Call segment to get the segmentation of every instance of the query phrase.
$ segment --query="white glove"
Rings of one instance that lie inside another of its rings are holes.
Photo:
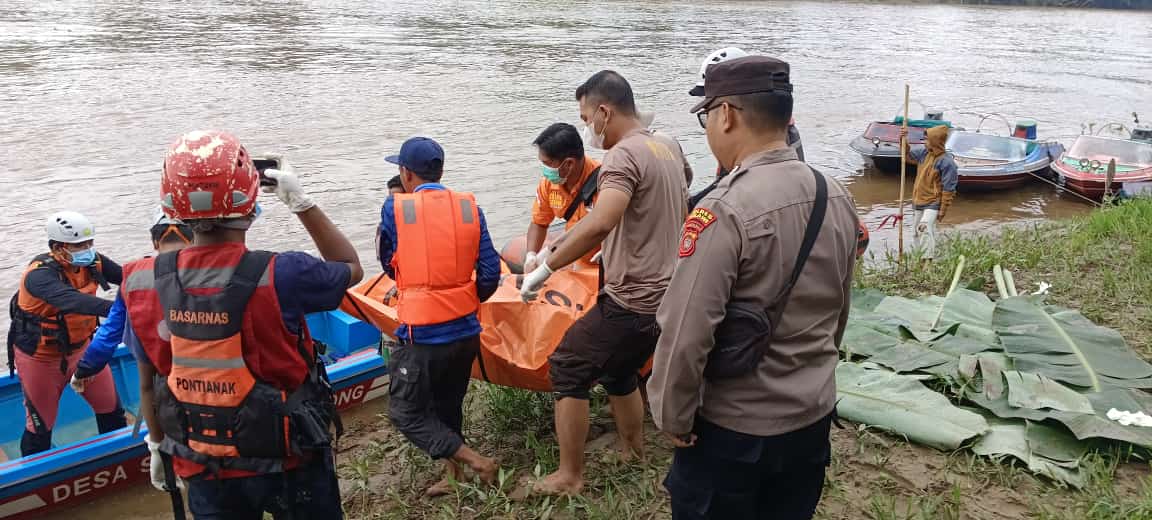
[[[159,449],[160,443],[152,440],[149,436],[145,436],[145,440],[150,454],[150,477],[153,487],[162,492],[168,492],[163,464]],[[184,489],[184,483],[179,477],[175,477],[177,488]]]
[[[594,264],[599,264],[601,263],[602,255],[602,251],[603,250],[599,251],[594,255],[590,258],[590,262]]]
[[[276,186],[263,186],[264,193],[273,193],[294,213],[301,213],[314,207],[315,203],[304,193],[298,177],[291,167],[281,162],[282,169],[268,169],[263,172],[265,176],[276,181]]]
[[[530,252],[526,255],[526,259],[523,270],[524,273],[530,273],[546,262],[550,249],[546,248],[537,253]]]
[[[553,273],[552,269],[548,266],[546,262],[542,262],[539,266],[524,277],[521,289],[521,299],[526,302],[536,299],[539,291],[546,281]]]
[[[92,377],[86,378],[79,378],[74,374],[71,379],[69,384],[74,391],[78,394],[83,394],[85,390],[87,384],[91,381]]]

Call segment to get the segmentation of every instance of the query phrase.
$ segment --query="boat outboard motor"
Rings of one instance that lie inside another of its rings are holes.
[[[938,110],[932,109],[934,110],[926,110],[924,118],[925,120],[934,121],[943,121],[944,111]]]
[[[1152,126],[1146,125],[1137,125],[1131,132],[1131,140],[1143,142],[1152,144]]]
[[[1018,121],[1013,132],[1013,137],[1030,140],[1035,140],[1037,137],[1037,125],[1036,121],[1028,119],[1023,119]]]

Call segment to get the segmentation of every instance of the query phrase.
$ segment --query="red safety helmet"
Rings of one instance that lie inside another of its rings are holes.
[[[164,162],[161,189],[161,205],[168,216],[179,220],[220,219],[246,217],[254,211],[259,185],[259,175],[246,149],[234,135],[221,131],[193,131],[182,136],[169,146]]]

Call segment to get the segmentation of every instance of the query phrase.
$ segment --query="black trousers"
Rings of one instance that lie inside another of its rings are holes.
[[[330,452],[326,452],[302,466],[282,474],[272,474],[226,479],[194,479],[188,482],[189,507],[195,520],[262,520],[265,512],[272,513],[272,517],[277,520],[332,519],[339,520],[343,518],[342,505],[335,467]]]
[[[439,345],[406,344],[396,347],[391,354],[390,367],[390,392],[389,415],[394,426],[412,443],[435,459],[448,458],[455,454],[464,443],[462,432],[463,413],[462,406],[468,387],[472,365],[480,349],[479,335],[451,343]]]
[[[671,497],[673,520],[806,520],[812,518],[821,496],[826,468],[830,461],[831,451],[829,437],[832,414],[811,425],[789,433],[766,437],[748,435],[723,428],[697,417],[694,430],[698,438],[694,447],[676,450],[671,468],[664,483]]]

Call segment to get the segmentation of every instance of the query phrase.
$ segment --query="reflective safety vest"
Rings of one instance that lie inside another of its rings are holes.
[[[66,314],[43,300],[29,294],[25,288],[25,281],[29,273],[36,269],[45,268],[54,271],[63,282],[86,294],[95,295],[99,288],[108,289],[108,285],[103,276],[102,263],[99,259],[92,265],[78,270],[67,269],[47,253],[35,257],[25,270],[19,290],[10,302],[10,315],[11,321],[8,342],[10,368],[14,358],[12,352],[14,347],[31,356],[38,353],[55,352],[65,356],[85,347],[98,326],[98,317],[93,315]],[[65,360],[62,364],[65,371],[67,366]]]
[[[332,424],[341,433],[333,395],[322,362],[318,359],[302,316],[300,335],[290,333],[283,322],[273,280],[275,256],[267,252],[244,252],[233,264],[191,265],[174,252],[127,264],[122,293],[133,328],[159,376],[155,387],[158,424],[166,436],[160,450],[214,471],[230,469],[264,473],[283,472],[286,458],[330,447]],[[296,382],[289,388],[259,379],[244,358],[248,348],[296,351],[302,358],[300,375],[290,378]]]
[[[447,190],[422,190],[413,194],[393,194],[397,241],[392,263],[398,294],[397,314],[400,322],[409,325],[429,325],[449,322],[476,312],[480,306],[474,279],[475,266],[478,258],[481,232],[478,209],[472,193],[460,193]]]

